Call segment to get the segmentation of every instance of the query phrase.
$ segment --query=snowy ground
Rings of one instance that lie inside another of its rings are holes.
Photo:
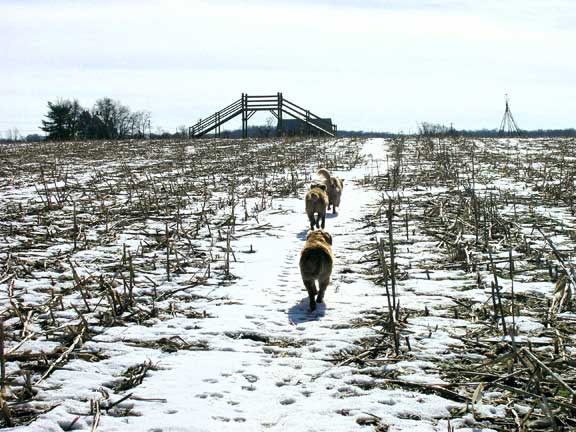
[[[98,431],[216,431],[220,430],[321,431],[449,431],[485,431],[466,410],[466,394],[457,402],[425,387],[448,385],[439,365],[477,356],[466,353],[462,338],[482,325],[469,317],[453,316],[456,302],[479,305],[489,302],[488,290],[476,286],[476,273],[464,273],[460,268],[429,270],[433,263],[446,260],[435,239],[428,235],[422,220],[410,221],[410,240],[398,246],[398,262],[408,276],[398,284],[401,307],[413,315],[406,317],[402,330],[402,358],[378,358],[379,365],[361,369],[355,362],[335,361],[336,355],[357,348],[357,341],[381,335],[376,327],[360,323],[364,318],[388,310],[383,286],[373,276],[372,245],[383,231],[369,217],[377,213],[383,195],[370,185],[370,178],[385,175],[388,167],[389,141],[374,138],[363,143],[364,163],[350,170],[333,171],[346,181],[339,214],[327,216],[326,228],[334,238],[335,267],[324,303],[313,313],[308,312],[308,300],[298,271],[298,259],[308,228],[302,197],[286,197],[272,200],[256,217],[238,226],[232,234],[230,275],[224,282],[214,267],[209,278],[191,277],[189,273],[174,275],[170,280],[156,268],[149,270],[154,289],[161,293],[187,286],[186,296],[170,298],[163,305],[174,310],[173,317],[148,317],[140,322],[104,327],[83,343],[82,352],[94,354],[97,358],[75,357],[37,384],[35,399],[53,405],[28,426],[17,427],[12,430],[90,430],[96,421]],[[83,261],[79,277],[88,277],[97,265],[98,254],[118,254],[120,245],[127,245],[136,259],[141,241],[136,229],[115,240],[116,247],[112,252],[103,247],[73,254],[73,262]],[[535,338],[543,327],[535,318],[516,316],[520,336]],[[117,387],[129,367],[147,364],[141,384]],[[516,290],[549,294],[555,289],[551,282],[517,281]],[[490,395],[476,409],[484,418],[506,416],[504,405],[489,402]],[[402,192],[416,202],[448,192],[444,188],[416,190]],[[14,289],[28,287],[19,298],[24,302],[28,292],[34,302],[34,277],[16,282]],[[19,349],[48,351],[51,343],[32,340]],[[148,221],[137,229],[160,232],[165,228],[162,220],[153,225]],[[148,292],[152,285],[137,277],[142,292]],[[77,313],[68,309],[69,316],[79,323]],[[406,387],[392,384],[392,379],[410,384]],[[208,244],[201,243],[196,249],[208,251]],[[9,281],[0,285],[5,290],[9,289]],[[8,363],[9,372],[18,368]]]

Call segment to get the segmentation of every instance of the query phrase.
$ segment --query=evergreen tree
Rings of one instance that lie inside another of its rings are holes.
[[[47,139],[61,141],[71,139],[74,131],[71,127],[73,114],[72,111],[72,104],[66,100],[58,100],[54,103],[52,102],[48,102],[48,108],[49,110],[46,116],[49,120],[42,120],[42,126],[40,129],[48,134]]]

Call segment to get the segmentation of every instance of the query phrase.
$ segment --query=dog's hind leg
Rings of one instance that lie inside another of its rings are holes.
[[[323,299],[325,294],[326,289],[329,283],[329,278],[325,279],[323,279],[319,280],[319,292],[316,301],[318,303],[323,303]]]
[[[317,293],[315,281],[313,280],[303,280],[304,284],[307,290],[309,299],[309,303],[310,311],[314,311],[316,308],[316,293]]]

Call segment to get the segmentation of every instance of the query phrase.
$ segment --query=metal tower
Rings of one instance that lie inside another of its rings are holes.
[[[509,105],[509,99],[507,93],[505,96],[505,110],[500,126],[498,133],[498,136],[521,136],[522,132],[516,123],[510,110]]]

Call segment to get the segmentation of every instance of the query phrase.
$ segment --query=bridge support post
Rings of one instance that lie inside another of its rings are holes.
[[[282,136],[283,134],[283,119],[282,115],[283,111],[283,97],[281,92],[277,92],[277,112],[278,116],[277,131],[277,136]]]
[[[247,138],[248,136],[248,105],[247,94],[243,93],[242,94],[242,138]]]

